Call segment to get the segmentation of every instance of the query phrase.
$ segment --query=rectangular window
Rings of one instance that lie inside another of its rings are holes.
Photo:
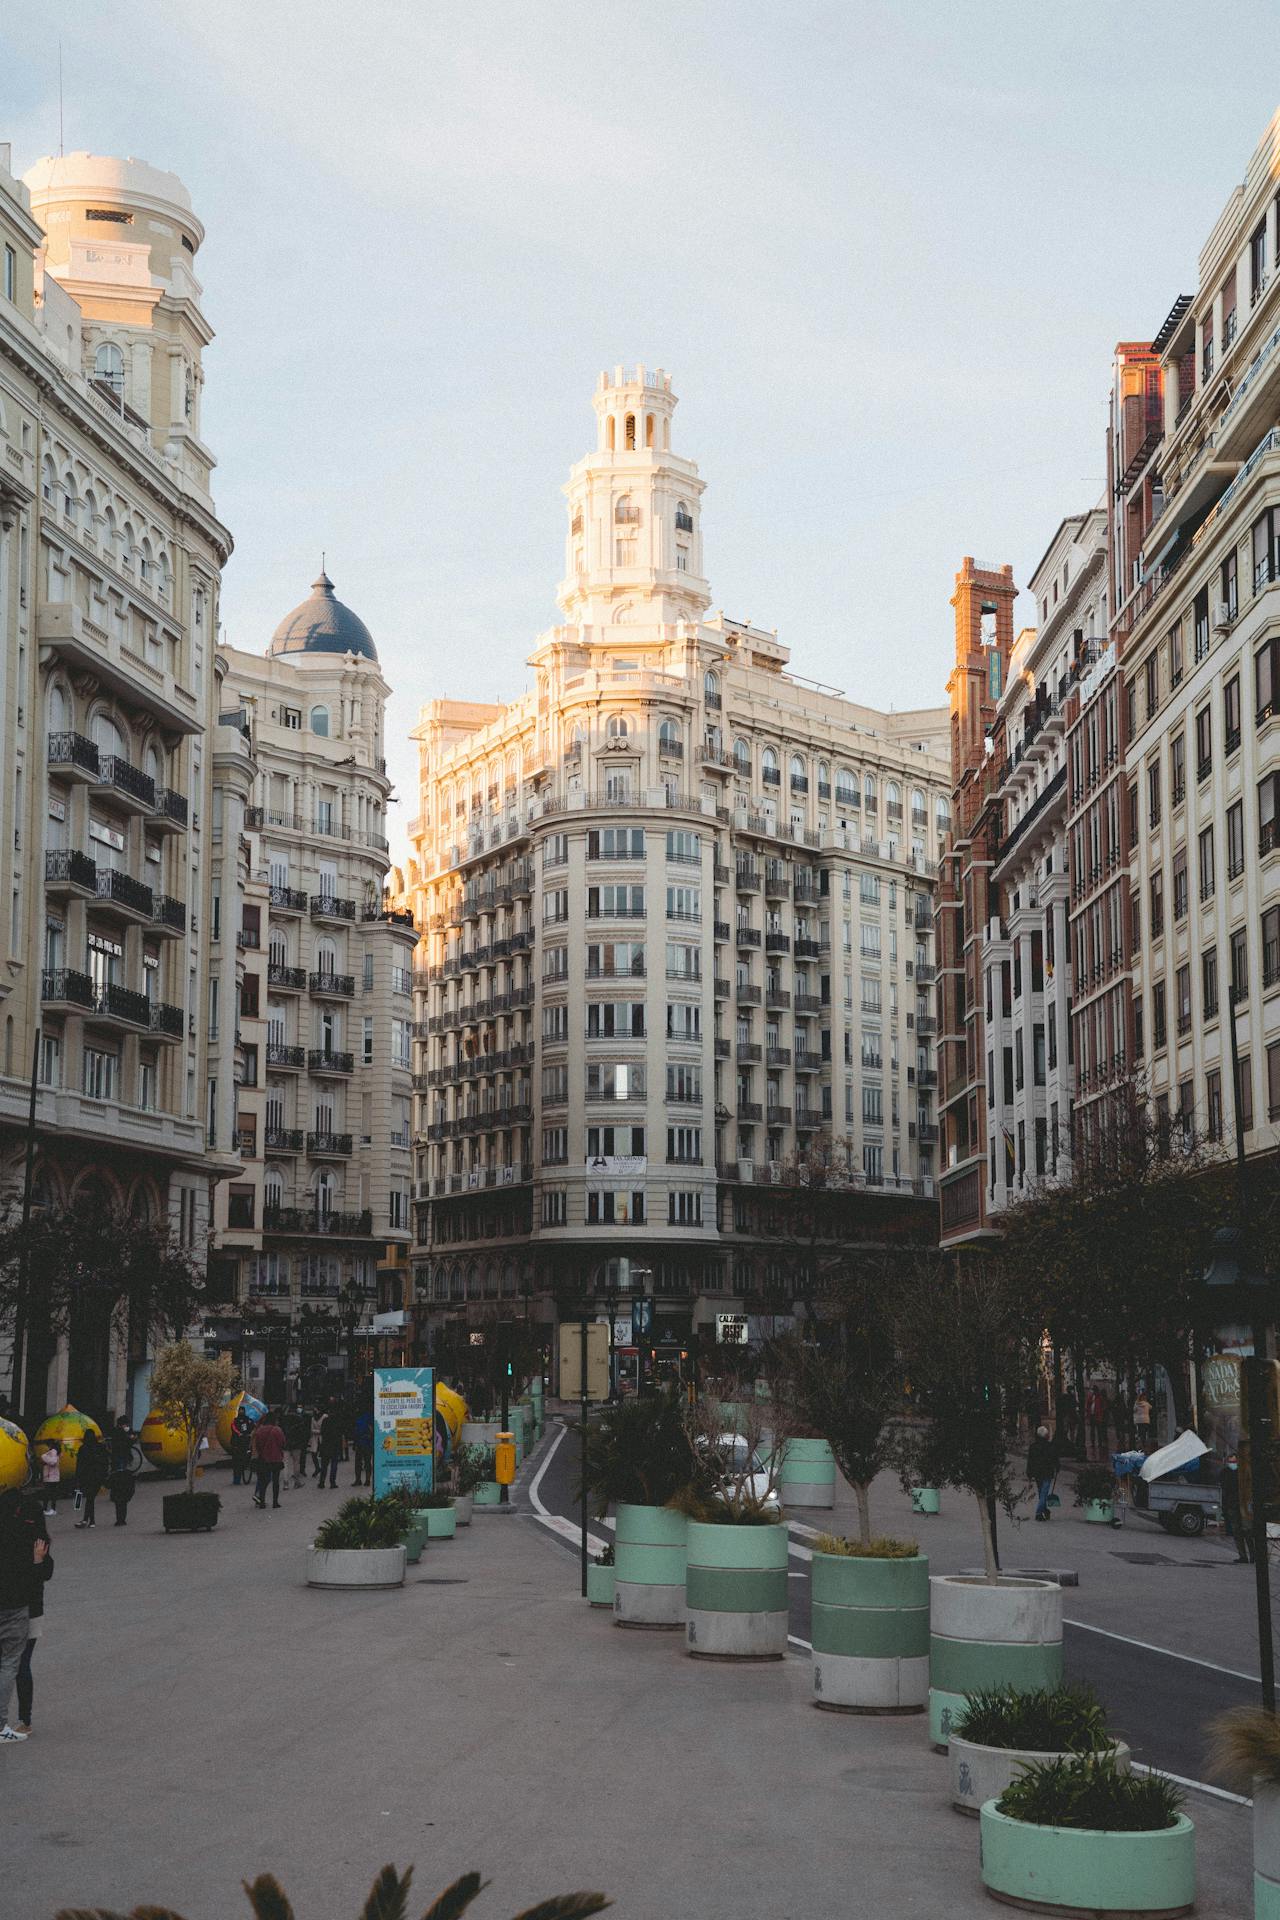
[[[588,835],[588,858],[594,860],[630,860],[643,859],[645,854],[645,830],[637,828],[613,827],[590,831]]]
[[[681,1040],[698,1040],[701,1035],[701,1006],[695,1003],[669,1002],[667,1008],[667,1038]]]
[[[1205,951],[1202,956],[1202,991],[1203,1015],[1206,1021],[1216,1018],[1219,1008],[1218,967],[1218,957],[1216,947]]]
[[[667,979],[697,981],[701,979],[701,948],[698,946],[668,942],[666,948],[666,975]]]
[[[567,981],[569,972],[569,958],[567,946],[554,945],[543,948],[543,982]]]
[[[1280,678],[1280,635],[1267,639],[1255,656],[1255,715],[1257,724],[1261,725],[1273,716]]]
[[[1195,658],[1198,663],[1208,654],[1210,642],[1209,633],[1209,589],[1207,584],[1196,594],[1193,605],[1194,638]]]
[[[1201,901],[1209,900],[1213,895],[1215,887],[1214,832],[1212,825],[1201,830],[1198,839],[1199,889]]]
[[[548,836],[543,847],[543,869],[564,866],[568,861],[568,836],[564,833],[556,833]]]
[[[1181,805],[1185,798],[1186,776],[1186,742],[1185,733],[1180,730],[1173,737],[1170,744],[1171,802],[1174,807]]]
[[[630,1192],[589,1190],[587,1194],[587,1221],[591,1224],[643,1224],[645,1217],[645,1196],[643,1190]]]
[[[1268,1093],[1268,1118],[1273,1121],[1280,1117],[1280,1043],[1271,1043],[1266,1050],[1266,1062]]]
[[[636,1038],[645,1037],[645,1007],[643,1002],[635,1003],[590,1002],[587,1007],[587,1038],[591,1039],[621,1036]]]
[[[550,1165],[566,1164],[568,1159],[568,1128],[562,1125],[544,1128],[542,1135],[542,1159],[544,1164]]]
[[[1153,985],[1153,1046],[1158,1051],[1164,1048],[1167,1043],[1166,989],[1164,981],[1156,981]]]
[[[568,1104],[568,1068],[566,1064],[544,1066],[542,1073],[542,1101],[544,1106],[559,1106]]]
[[[115,1099],[118,1079],[119,1055],[87,1045],[83,1051],[83,1091],[86,1097],[98,1101],[111,1101]]]
[[[1151,876],[1149,889],[1150,897],[1149,919],[1150,927],[1150,936],[1153,941],[1160,939],[1163,935],[1163,875],[1158,872]]]
[[[589,1100],[626,1101],[644,1098],[646,1091],[646,1071],[643,1063],[599,1061],[586,1066],[586,1095]]]
[[[666,890],[666,916],[669,921],[698,922],[701,918],[700,889],[696,887],[669,885]]]
[[[1224,752],[1229,755],[1239,747],[1241,736],[1241,700],[1239,675],[1235,675],[1225,683],[1223,691],[1224,741]]]
[[[701,863],[701,839],[697,832],[686,830],[669,830],[666,835],[666,856],[668,861],[696,865]]]
[[[588,919],[611,918],[643,918],[645,913],[645,890],[643,885],[609,884],[589,887],[587,891],[587,915]],[[567,917],[567,890],[564,895],[566,907],[563,919]]]
[[[700,1164],[702,1159],[702,1129],[697,1126],[674,1126],[667,1129],[667,1162],[675,1163]]]
[[[16,299],[16,250],[7,243],[4,247],[4,295],[7,300],[13,303]]]
[[[667,1069],[666,1097],[668,1102],[678,1104],[702,1104],[702,1074],[700,1066],[668,1064]]]
[[[1190,1032],[1192,1019],[1191,1000],[1190,967],[1185,963],[1177,968],[1175,978],[1176,1016],[1178,1036],[1182,1037]]]
[[[568,1042],[568,1009],[566,1004],[544,1006],[543,1012],[542,1031],[544,1042]]]
[[[567,1194],[564,1188],[544,1188],[541,1197],[541,1223],[545,1226],[562,1226],[566,1224],[567,1216]]]
[[[1180,621],[1169,632],[1168,641],[1170,668],[1170,681],[1171,687],[1179,686],[1183,677],[1183,642],[1182,625]]]
[[[878,1086],[864,1085],[862,1089],[862,1116],[864,1125],[882,1127],[884,1122],[883,1099],[883,1090]]]
[[[668,1224],[700,1226],[702,1222],[702,1195],[700,1190],[671,1190],[668,1195]]]
[[[1241,1133],[1247,1134],[1254,1126],[1251,1056],[1246,1055],[1240,1058],[1237,1085],[1237,1120]]]
[[[1264,856],[1274,851],[1278,843],[1278,816],[1280,809],[1277,803],[1280,798],[1280,775],[1273,774],[1268,776],[1258,785],[1259,855]]]
[[[1161,767],[1158,759],[1149,764],[1147,771],[1148,791],[1148,826],[1153,830],[1159,825],[1161,818]]]
[[[362,1064],[372,1064],[374,1056],[374,1022],[372,1016],[364,1016],[362,1022]]]
[[[882,951],[880,926],[863,922],[860,926],[860,952],[863,957],[879,959]]]
[[[614,942],[589,943],[587,947],[586,978],[642,978],[645,974],[645,950],[643,942]]]
[[[1212,1142],[1222,1141],[1223,1133],[1222,1091],[1221,1072],[1217,1068],[1206,1073],[1206,1122],[1208,1139]]]
[[[542,916],[544,925],[558,924],[566,922],[569,916],[569,896],[567,887],[544,891],[542,899]]]
[[[589,1161],[616,1159],[644,1159],[646,1155],[646,1136],[644,1126],[621,1126],[609,1124],[589,1126],[586,1130],[586,1156]]]
[[[1261,924],[1263,976],[1264,989],[1280,983],[1280,906],[1272,906],[1263,912]]]
[[[1184,847],[1174,854],[1172,874],[1173,916],[1176,925],[1185,919],[1188,911],[1188,876],[1186,851]]]
[[[1226,816],[1226,840],[1228,881],[1234,881],[1242,875],[1244,864],[1244,831],[1242,802],[1237,801],[1228,808]]]
[[[1159,698],[1159,667],[1158,656],[1153,652],[1146,661],[1144,673],[1145,683],[1145,699],[1146,717],[1149,721],[1157,711]]]
[[[1237,1001],[1243,1001],[1248,995],[1248,966],[1247,933],[1243,927],[1233,931],[1230,936],[1230,971],[1232,996]]]

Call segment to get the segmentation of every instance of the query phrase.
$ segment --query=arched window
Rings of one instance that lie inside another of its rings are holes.
[[[315,1209],[318,1216],[324,1218],[332,1214],[335,1189],[333,1173],[323,1168],[316,1176],[314,1192],[315,1196]]]
[[[134,564],[136,549],[136,535],[131,522],[126,521],[122,529],[120,553],[122,565],[126,568],[131,568]]]
[[[140,581],[147,584],[151,582],[153,571],[153,552],[149,538],[144,536],[141,545],[139,557],[139,573]]]
[[[778,753],[771,747],[765,747],[761,756],[761,771],[763,783],[770,786],[776,786],[780,784],[780,771]]]
[[[276,1211],[282,1206],[284,1190],[283,1174],[277,1166],[268,1166],[264,1173],[264,1206],[267,1211]]]
[[[117,557],[118,551],[118,532],[116,518],[113,507],[107,506],[104,517],[104,529],[103,544],[108,557],[114,561]]]
[[[658,738],[660,753],[679,754],[681,747],[680,727],[675,720],[665,717],[660,723]]]
[[[320,737],[327,737],[329,733],[329,711],[327,707],[318,704],[311,709],[310,718],[310,729],[312,733]]]
[[[806,763],[802,757],[798,755],[791,756],[789,769],[791,790],[800,793],[807,791],[808,781]]]
[[[626,450],[634,450],[636,445],[636,422],[634,414],[629,413],[625,416],[624,431],[624,443]]]
[[[734,741],[733,754],[736,771],[741,774],[749,774],[751,761],[750,748],[746,738],[739,737]]]
[[[629,495],[623,494],[618,498],[615,508],[615,520],[619,525],[637,521],[639,517],[638,509],[632,507]]]
[[[902,821],[902,804],[901,789],[898,783],[890,781],[886,789],[886,806],[887,814],[890,820]]]
[[[878,809],[877,783],[873,775],[867,774],[864,778],[864,808],[867,814],[875,813]]]
[[[103,341],[96,349],[94,361],[94,376],[96,380],[106,385],[118,396],[122,398],[124,391],[124,357],[121,349],[115,342]]]
[[[314,951],[315,959],[315,972],[331,977],[337,973],[337,952],[335,943],[332,938],[326,936],[317,940]]]
[[[646,417],[645,442],[647,448],[653,448],[655,444],[655,419],[651,412]]]
[[[691,534],[693,530],[693,519],[688,505],[683,501],[677,501],[675,516],[675,526],[677,533]]]
[[[57,474],[52,458],[46,454],[42,466],[42,475],[41,488],[43,501],[52,507],[55,503],[57,486]]]
[[[935,800],[935,819],[936,829],[939,835],[944,835],[950,831],[951,819],[949,804],[945,797],[938,795]]]
[[[65,689],[59,682],[52,682],[48,691],[48,728],[50,733],[61,733],[69,730],[70,706]]]
[[[914,829],[923,830],[927,825],[927,809],[923,791],[917,788],[912,790],[911,797],[912,825]]]
[[[611,740],[625,740],[629,737],[630,729],[628,719],[622,715],[613,715],[608,718],[606,726],[606,737]]]
[[[155,744],[152,742],[147,745],[145,756],[144,770],[152,780],[157,790],[164,786],[162,758]]]
[[[76,483],[72,472],[69,467],[63,477],[61,509],[65,518],[74,523],[77,515],[78,501]]]
[[[162,551],[159,557],[156,586],[156,592],[162,603],[168,604],[170,599],[172,578],[170,564],[167,553]]]
[[[859,795],[856,777],[851,770],[843,767],[837,769],[835,783],[835,797],[838,804],[850,809],[857,809],[859,805]]]
[[[96,538],[96,526],[98,515],[96,496],[92,488],[86,488],[83,498],[83,524],[86,537],[91,541]]]
[[[576,753],[580,753],[585,743],[586,734],[583,722],[579,721],[573,725],[571,740],[571,750]]]
[[[100,709],[93,717],[91,724],[91,736],[101,755],[127,757],[124,739],[120,729],[111,715]]]
[[[721,705],[721,698],[720,685],[718,674],[712,670],[707,670],[704,675],[704,699],[707,705],[718,709]]]
[[[518,758],[514,753],[507,757],[505,768],[505,786],[508,792],[514,791],[518,783]]]

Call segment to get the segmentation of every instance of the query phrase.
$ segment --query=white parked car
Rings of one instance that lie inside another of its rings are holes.
[[[777,1488],[769,1486],[770,1475],[758,1451],[750,1448],[744,1437],[731,1433],[722,1433],[714,1443],[716,1452],[724,1463],[726,1471],[736,1482],[741,1475],[746,1491],[768,1511],[781,1511],[781,1504]]]

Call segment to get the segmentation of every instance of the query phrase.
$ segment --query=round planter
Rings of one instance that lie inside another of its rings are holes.
[[[399,1587],[404,1583],[406,1553],[404,1544],[387,1548],[346,1550],[324,1550],[313,1547],[307,1549],[307,1585],[326,1588],[372,1589]]]
[[[587,1601],[592,1608],[613,1608],[615,1601],[615,1582],[616,1570],[613,1565],[602,1565],[592,1561],[587,1568]]]
[[[1086,1523],[1111,1525],[1114,1516],[1114,1503],[1110,1500],[1089,1500],[1084,1503],[1084,1515]]]
[[[1280,1920],[1280,1788],[1257,1778],[1253,1788],[1254,1920]]]
[[[403,1542],[407,1564],[418,1564],[429,1536],[426,1527],[414,1523],[406,1532]]]
[[[978,1577],[931,1576],[931,1613],[929,1727],[931,1742],[943,1749],[948,1743],[951,1725],[969,1692],[1003,1685],[1025,1690],[1059,1685],[1062,1678],[1062,1590],[1054,1583],[1002,1575],[994,1587]]]
[[[474,1511],[501,1507],[501,1487],[497,1481],[481,1482],[474,1490],[472,1497]]]
[[[940,1493],[938,1489],[919,1487],[911,1489],[911,1506],[914,1514],[937,1515],[940,1510]]]
[[[743,1659],[776,1659],[786,1655],[788,1627],[788,1534],[784,1524],[739,1525],[690,1521],[688,1525],[686,1584],[686,1649],[692,1656]]]
[[[455,1506],[413,1509],[414,1524],[423,1528],[427,1539],[452,1539],[456,1536],[457,1518]]]
[[[998,1800],[1027,1765],[1073,1758],[1068,1754],[983,1746],[952,1733],[949,1744],[951,1804],[959,1811],[976,1818],[987,1800]],[[1129,1772],[1130,1748],[1123,1742],[1115,1742],[1111,1750],[1118,1772]]]
[[[1043,1827],[1013,1820],[999,1813],[993,1800],[981,1807],[981,1878],[988,1891],[1008,1904],[1035,1912],[1168,1917],[1192,1912],[1196,1888],[1195,1833],[1191,1820],[1180,1814],[1173,1826],[1159,1831],[1112,1833],[1096,1830]]]
[[[676,1629],[685,1624],[685,1593],[688,1521],[683,1514],[661,1507],[622,1503],[617,1507],[615,1541],[616,1574],[615,1623],[621,1627]]]
[[[812,1561],[812,1663],[815,1706],[832,1710],[890,1713],[923,1711],[928,1697],[930,1600],[927,1558],[874,1559],[813,1552]]]
[[[454,1504],[456,1523],[459,1527],[471,1524],[473,1508],[473,1494],[457,1495]]]
[[[794,1438],[785,1442],[779,1479],[779,1496],[784,1508],[830,1508],[834,1507],[836,1474],[834,1459],[828,1441],[820,1438]]]

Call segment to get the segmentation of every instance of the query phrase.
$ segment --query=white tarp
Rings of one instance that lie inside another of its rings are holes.
[[[1145,1460],[1138,1476],[1144,1481],[1150,1482],[1165,1474],[1178,1470],[1209,1452],[1209,1447],[1189,1428],[1171,1442],[1160,1448]]]

